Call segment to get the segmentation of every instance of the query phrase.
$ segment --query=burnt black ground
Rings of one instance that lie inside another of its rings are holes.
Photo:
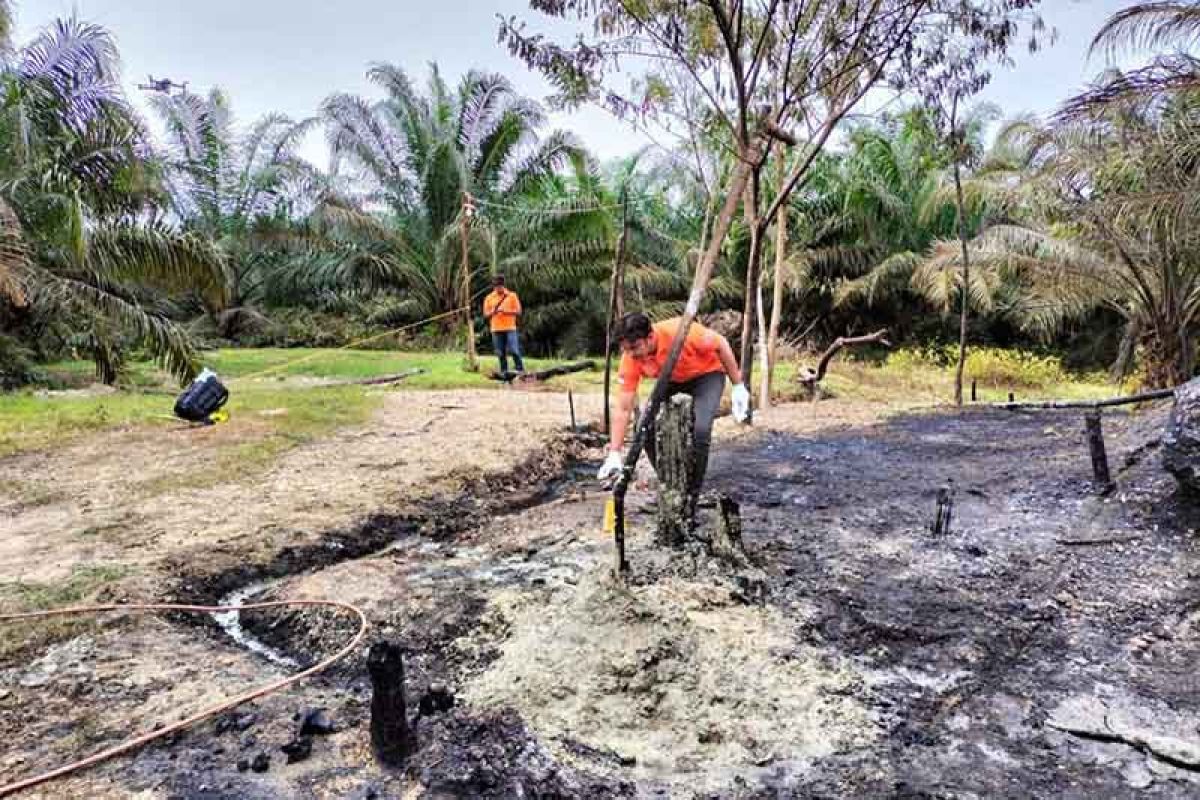
[[[784,606],[801,600],[820,609],[816,621],[798,630],[798,639],[831,646],[876,670],[886,680],[868,690],[889,731],[876,747],[826,760],[803,779],[743,796],[882,797],[1200,797],[1199,776],[1164,766],[1124,745],[1091,743],[1044,727],[1045,718],[1064,700],[1087,695],[1138,708],[1144,720],[1188,720],[1190,739],[1200,738],[1196,669],[1200,664],[1195,618],[1200,606],[1200,565],[1195,534],[1200,515],[1161,470],[1155,442],[1166,414],[1163,407],[1135,414],[1105,415],[1110,460],[1119,488],[1103,500],[1093,492],[1081,413],[981,411],[902,417],[877,427],[815,437],[767,433],[716,451],[709,486],[740,498],[747,545],[770,575],[767,602]],[[951,535],[935,538],[930,532],[937,489],[953,480],[955,516]],[[1152,773],[1151,784],[1136,791],[1122,773],[1134,769],[1146,782],[1144,766]],[[1066,539],[1129,538],[1133,541],[1086,545],[1060,543]]]
[[[903,798],[1187,798],[1200,796],[1200,778],[1122,744],[1093,742],[1052,729],[1044,723],[1062,704],[1085,697],[1137,717],[1148,730],[1200,741],[1200,601],[1199,504],[1177,494],[1174,481],[1161,470],[1155,445],[1168,409],[1160,406],[1133,414],[1106,413],[1105,426],[1116,491],[1101,498],[1092,487],[1081,413],[982,411],[904,416],[870,427],[805,436],[767,431],[715,446],[708,489],[730,493],[741,502],[746,547],[766,576],[761,599],[795,621],[795,646],[815,645],[854,660],[865,680],[850,689],[879,721],[881,733],[869,745],[800,767],[784,752],[745,782],[735,777],[716,797]],[[100,769],[124,776],[135,789],[168,774],[168,797],[326,796],[329,785],[376,786],[388,797],[408,780],[419,780],[433,797],[546,797],[649,796],[666,787],[636,786],[620,761],[589,756],[584,771],[557,762],[516,712],[482,713],[459,705],[418,722],[418,749],[404,774],[373,772],[333,759],[329,770],[292,777],[273,748],[280,783],[264,785],[232,768],[236,758],[288,740],[290,715],[300,703],[328,705],[340,727],[365,734],[369,688],[358,657],[294,695],[274,695],[253,710],[260,720],[247,734],[218,734],[218,721]],[[445,601],[417,613],[397,601],[389,616],[373,619],[372,636],[393,636],[409,648],[410,705],[415,709],[431,682],[455,685],[483,668],[509,633],[484,614],[490,584],[444,569]],[[476,517],[468,511],[490,495],[516,510],[555,494],[541,472],[528,486],[468,485],[454,503],[434,509],[437,525],[389,530],[389,537],[426,539],[434,549],[395,553],[398,566],[413,558],[447,563],[461,543],[456,532]],[[339,623],[319,624],[302,614],[289,614],[273,644],[294,651],[317,651],[346,637]],[[535,591],[545,573],[580,555],[569,530],[542,549],[524,554],[532,568],[514,572],[504,585]],[[955,500],[951,534],[931,535],[937,490],[952,480]],[[454,644],[470,634],[486,645],[467,659]],[[283,575],[336,561],[281,565]],[[210,578],[213,587],[248,578],[239,574]],[[369,521],[360,534],[378,549]],[[1064,543],[1097,539],[1126,540],[1092,544]]]

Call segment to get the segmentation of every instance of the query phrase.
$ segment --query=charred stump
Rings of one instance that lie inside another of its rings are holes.
[[[378,759],[389,766],[402,766],[410,752],[411,742],[405,708],[403,651],[399,646],[388,642],[380,642],[370,646],[367,663],[372,689],[370,730],[372,747]]]
[[[719,500],[719,515],[717,527],[712,539],[711,548],[714,555],[737,561],[745,558],[745,551],[742,539],[742,526],[740,516],[740,506],[735,500],[726,495],[720,495]]]
[[[937,493],[934,522],[930,525],[931,533],[935,536],[942,536],[950,534],[953,514],[953,493],[951,488],[947,486],[939,489]]]
[[[674,547],[682,545],[686,537],[694,530],[697,497],[694,482],[694,416],[693,399],[685,394],[679,394],[664,402],[655,419],[656,469],[659,481],[658,517],[656,539],[661,544]]]
[[[1110,474],[1102,428],[1101,413],[1098,409],[1085,414],[1086,432],[1091,458],[1095,484],[1098,491],[1105,494],[1114,487]]]

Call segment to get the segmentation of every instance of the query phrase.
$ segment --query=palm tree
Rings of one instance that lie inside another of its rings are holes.
[[[177,231],[151,214],[157,181],[148,162],[141,123],[125,102],[117,82],[118,57],[115,44],[105,29],[73,19],[56,21],[18,51],[0,75],[4,98],[0,109],[0,290],[9,302],[0,312],[0,326],[47,350],[51,342],[90,352],[101,378],[111,383],[119,374],[130,335],[140,340],[180,379],[189,377],[196,369],[196,354],[186,334],[171,321],[170,293],[198,291],[218,305],[224,296],[220,258],[203,239]]]
[[[471,71],[451,90],[434,64],[425,94],[419,93],[403,69],[387,63],[371,66],[367,76],[385,92],[378,102],[342,93],[329,97],[322,107],[336,173],[364,189],[330,196],[313,217],[344,254],[343,264],[332,269],[346,275],[361,275],[369,284],[405,290],[393,313],[399,318],[422,319],[459,307],[463,299],[458,234],[464,194],[473,196],[482,212],[471,225],[470,241],[473,289],[481,285],[480,273],[496,264],[503,229],[542,190],[544,181],[569,162],[578,174],[586,171],[583,151],[567,133],[553,132],[539,140],[536,129],[545,121],[537,104],[518,95],[504,76]]]
[[[1086,114],[1107,104],[1140,97],[1158,96],[1200,88],[1200,60],[1189,52],[1200,39],[1200,2],[1159,2],[1139,3],[1121,10],[1108,19],[1093,39],[1090,52],[1104,51],[1111,56],[1125,50],[1150,50],[1159,52],[1147,65],[1128,72],[1110,70],[1090,89],[1073,98],[1064,106],[1063,114],[1067,116]]]
[[[1195,365],[1195,339],[1200,303],[1200,241],[1194,229],[1200,185],[1200,103],[1187,93],[1170,98],[1150,97],[1109,104],[1083,120],[1061,120],[1047,126],[1023,121],[1003,130],[1001,139],[1016,157],[1014,172],[998,175],[974,190],[987,194],[994,207],[1003,208],[1009,221],[986,228],[972,244],[972,260],[1019,277],[1025,288],[1013,307],[1027,326],[1046,331],[1097,306],[1111,309],[1127,321],[1116,375],[1125,374],[1136,349],[1142,360],[1146,383],[1154,387],[1172,386],[1190,379]]]
[[[290,267],[303,268],[305,249],[285,246],[294,243],[292,228],[295,217],[308,212],[315,194],[325,188],[324,175],[298,155],[298,145],[318,121],[314,118],[296,121],[280,114],[270,114],[257,121],[243,134],[236,130],[228,97],[216,88],[204,97],[186,91],[173,95],[155,95],[151,103],[165,126],[167,140],[158,153],[171,211],[186,229],[213,242],[226,259],[228,306],[218,317],[218,332],[230,338],[258,316],[253,307],[279,291],[278,282],[288,283]]]
[[[952,312],[961,293],[962,277],[958,259],[928,257],[931,252],[944,256],[956,246],[957,215],[949,160],[926,113],[916,109],[901,115],[899,126],[859,130],[844,164],[838,213],[850,221],[861,240],[877,254],[868,271],[839,285],[835,301],[840,305],[859,299],[869,305],[904,294],[922,300],[947,316]],[[977,271],[971,281],[970,297],[976,308],[989,309],[996,286],[992,275]],[[965,134],[965,149],[979,151],[983,125],[991,111],[982,108],[968,115],[961,126]],[[975,230],[981,220],[977,201],[966,225]]]

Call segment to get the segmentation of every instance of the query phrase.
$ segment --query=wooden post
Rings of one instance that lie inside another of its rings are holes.
[[[1100,410],[1092,410],[1085,415],[1086,430],[1092,463],[1094,478],[1098,490],[1103,493],[1112,489],[1113,483],[1110,476],[1102,429],[1101,414]]]
[[[1011,405],[1011,403],[1015,402],[1015,400],[1014,393],[1010,391],[1008,394],[1008,401]]]
[[[610,394],[612,363],[612,337],[615,321],[623,315],[623,267],[628,228],[628,210],[626,190],[623,186],[621,194],[622,214],[622,228],[616,244],[613,267],[610,282],[610,296],[605,341],[604,416],[604,433],[609,435],[611,428]]]
[[[475,207],[472,196],[464,191],[463,196],[463,204],[460,223],[462,285],[461,294],[465,325],[467,356],[466,369],[471,372],[479,371],[474,336],[471,289],[471,274],[468,247],[468,227],[475,214]]]
[[[977,379],[973,378],[971,384],[971,402],[977,402]]]
[[[726,495],[721,495],[719,499],[719,509],[720,515],[717,529],[713,536],[712,543],[712,550],[715,555],[736,560],[745,557],[745,552],[742,537],[742,527],[740,517],[740,506],[736,501]]]
[[[931,526],[931,531],[934,536],[948,535],[951,529],[953,501],[952,493],[948,487],[944,487],[938,490],[934,522]]]
[[[573,400],[573,394],[571,390],[568,390],[568,400],[569,404],[571,429],[572,433],[577,432],[575,410]]]
[[[405,709],[403,650],[398,646],[388,642],[379,642],[370,646],[367,662],[372,688],[370,731],[372,747],[379,760],[390,766],[402,766],[409,752],[411,743]]]
[[[695,527],[696,494],[693,480],[694,464],[694,417],[693,400],[689,395],[679,394],[669,399],[662,407],[657,415],[655,425],[656,447],[656,469],[659,481],[658,523],[655,537],[659,543],[670,546],[680,546]]]

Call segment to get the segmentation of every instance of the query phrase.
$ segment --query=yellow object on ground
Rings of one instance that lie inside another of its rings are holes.
[[[615,529],[615,499],[610,495],[605,502],[603,520],[603,529],[604,533],[609,534],[614,533]]]
[[[210,415],[210,420],[214,423],[220,423],[228,421],[230,415],[227,409],[220,409],[219,410]]]

